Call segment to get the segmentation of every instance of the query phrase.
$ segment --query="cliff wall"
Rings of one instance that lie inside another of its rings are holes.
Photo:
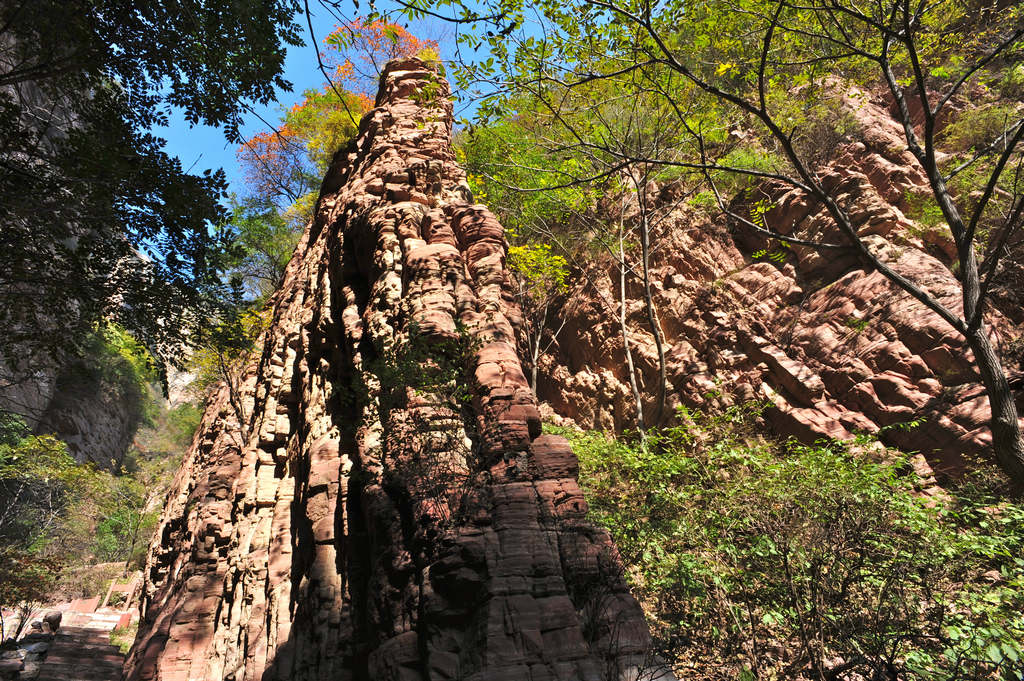
[[[651,202],[658,206],[652,265],[653,297],[667,349],[668,381],[667,416],[679,405],[719,412],[734,404],[756,400],[770,405],[764,414],[777,433],[810,442],[822,437],[847,438],[856,432],[878,433],[890,444],[923,453],[936,472],[957,473],[975,457],[989,456],[989,406],[969,348],[949,325],[849,252],[828,252],[763,238],[739,221],[711,220],[679,200],[677,188],[650,186]],[[955,252],[948,236],[910,218],[914,207],[931,196],[926,179],[908,150],[900,129],[881,102],[853,89],[841,98],[842,113],[856,121],[854,140],[833,150],[833,161],[819,171],[826,187],[832,189],[876,254],[955,311],[962,309],[959,282],[950,267]],[[620,301],[616,263],[601,260],[584,264],[556,319],[563,327],[540,364],[538,393],[556,412],[583,427],[619,430],[636,427],[618,318]],[[747,216],[756,200],[772,207],[763,217],[769,228],[798,238],[843,242],[831,218],[801,191],[766,183],[734,203],[733,211]],[[988,318],[1007,367],[1017,386],[1018,408],[1024,407],[1024,384],[1020,371],[1023,310],[1017,285],[1022,261],[1019,253],[1005,260],[994,295],[997,307]],[[656,414],[657,356],[638,276],[630,276],[626,297],[629,340],[634,349],[647,420]],[[895,425],[916,420],[921,424],[907,429]]]
[[[272,302],[272,321],[236,395],[226,388],[210,403],[198,434],[174,482],[147,563],[139,636],[127,662],[127,680],[257,679],[576,681],[623,678],[644,663],[649,636],[640,610],[622,580],[618,558],[607,534],[585,521],[586,505],[576,481],[577,462],[565,439],[542,434],[536,398],[526,384],[513,336],[518,313],[510,298],[502,228],[484,206],[474,204],[451,147],[451,109],[447,84],[428,64],[411,60],[386,67],[374,110],[363,119],[356,141],[336,157],[322,188],[317,211]]]
[[[113,360],[104,347],[93,344],[82,357],[55,361],[43,352],[34,357],[33,371],[14,371],[0,362],[0,409],[20,415],[31,430],[40,434],[52,434],[67,444],[69,454],[80,463],[91,462],[101,469],[110,470],[120,465],[130,446],[142,418],[144,396],[132,375],[111,371]]]

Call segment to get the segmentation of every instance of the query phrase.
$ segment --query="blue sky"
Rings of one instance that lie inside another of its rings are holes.
[[[171,119],[169,128],[157,128],[154,132],[167,141],[166,152],[181,159],[184,168],[198,174],[204,169],[225,169],[231,192],[243,193],[242,175],[235,156],[236,145],[227,142],[222,130],[201,125],[191,126],[178,111]],[[278,102],[264,107],[255,107],[256,115],[248,115],[242,131],[246,138],[269,128],[260,118],[270,123],[277,122],[282,108],[287,108],[301,99],[302,91],[311,88],[319,88],[325,80],[318,68],[316,46],[312,45],[304,14],[297,19],[303,27],[306,46],[290,47],[287,52],[284,77],[294,85],[291,92],[278,92]],[[310,2],[315,40],[322,45],[322,40],[339,23],[339,19],[316,3]],[[418,37],[439,40],[444,58],[453,41],[445,35],[446,27],[438,21],[408,27]],[[357,16],[354,11],[348,18]]]

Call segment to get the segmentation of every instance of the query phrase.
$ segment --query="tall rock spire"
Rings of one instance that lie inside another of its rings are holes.
[[[536,399],[525,380],[513,335],[519,315],[510,297],[503,229],[486,207],[475,204],[451,145],[452,108],[447,81],[425,62],[407,60],[386,66],[374,110],[363,119],[356,141],[337,155],[323,185],[316,213],[272,302],[270,323],[238,392],[224,388],[208,407],[200,431],[176,478],[148,558],[140,631],[126,668],[126,679],[167,681],[307,679],[375,681],[581,681],[636,678],[650,642],[642,613],[623,582],[618,557],[607,533],[588,522],[573,453],[564,438],[542,434]]]

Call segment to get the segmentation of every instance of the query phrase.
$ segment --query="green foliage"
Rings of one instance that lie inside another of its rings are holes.
[[[549,155],[541,141],[553,132],[534,113],[525,111],[493,124],[474,127],[456,139],[458,161],[466,168],[468,182],[476,200],[489,206],[497,215],[505,227],[524,239],[531,240],[540,227],[558,228],[573,216],[586,211],[597,196],[596,189],[576,182],[588,175],[587,166],[581,158],[571,154]]]
[[[932,196],[926,196],[914,193],[907,192],[904,197],[907,207],[907,216],[916,221],[929,228],[935,227],[945,223],[945,218],[940,208]]]
[[[749,145],[741,145],[726,153],[718,162],[719,165],[732,168],[769,173],[776,173],[785,170],[784,163],[777,154]],[[743,191],[751,188],[760,183],[759,179],[751,175],[725,171],[718,171],[712,175],[719,190],[727,200]]]
[[[356,136],[360,119],[364,112],[365,104],[355,95],[347,95],[348,99],[344,105],[339,104],[337,92],[329,87],[322,90],[307,90],[303,92],[304,100],[301,105],[294,106],[284,114],[284,126],[306,144],[310,160],[316,172],[316,187],[326,171],[334,154]]]
[[[94,474],[90,467],[80,466],[71,458],[64,443],[49,435],[38,436],[28,434],[17,438],[8,437],[0,446],[0,545],[27,551],[40,549],[51,537],[66,509],[85,493]],[[17,432],[16,425],[7,432]],[[12,418],[9,414],[6,419],[11,422]]]
[[[845,320],[844,324],[858,333],[861,333],[869,327],[871,323],[870,319],[862,319],[855,317],[850,317]]]
[[[110,631],[109,635],[110,643],[118,648],[123,655],[127,655],[136,638],[138,630],[138,621],[123,627],[116,627]]]
[[[155,359],[142,345],[123,328],[113,323],[106,323],[94,334],[86,359],[95,375],[100,378],[105,385],[120,389],[125,400],[134,402],[140,416],[144,415],[149,407],[149,388],[160,377]]]
[[[193,404],[185,403],[170,410],[167,419],[167,429],[171,443],[179,449],[184,449],[190,444],[203,416],[202,409]]]
[[[933,3],[780,3],[763,0],[672,1],[655,5],[634,0],[599,3],[583,0],[527,6],[521,2],[487,0],[472,8],[452,0],[434,0],[430,5],[491,26],[484,35],[468,33],[460,39],[475,50],[485,42],[491,54],[456,70],[462,85],[483,90],[473,137],[482,138],[502,129],[501,144],[467,153],[467,160],[493,158],[492,169],[474,172],[473,189],[500,207],[499,216],[525,235],[516,221],[529,214],[493,185],[536,188],[514,174],[529,166],[537,176],[559,178],[549,189],[584,186],[606,196],[616,194],[615,176],[601,171],[628,166],[660,178],[679,176],[687,188],[697,190],[709,179],[718,184],[727,203],[741,190],[764,181],[749,171],[778,174],[806,183],[813,171],[861,133],[856,98],[878,90],[885,63],[898,88],[935,92],[933,104],[958,83],[966,82],[945,112],[986,87],[1009,92],[1020,79],[1020,5],[940,0]],[[1016,101],[991,106],[946,136],[961,148],[976,146],[1022,118]],[[1003,185],[979,226],[1011,212],[1019,189]],[[995,59],[981,58],[1009,40],[1009,47]],[[978,186],[957,193],[966,206]],[[547,151],[546,164],[532,158],[538,148]],[[710,196],[697,194],[696,202],[711,207]],[[561,167],[566,161],[580,164],[566,173]],[[409,8],[406,15],[417,19],[420,10]],[[706,162],[712,167],[706,176],[699,167]]]
[[[133,453],[123,468],[112,473],[97,470],[90,464],[78,464],[71,458],[64,443],[49,435],[33,436],[18,417],[0,412],[0,606],[48,600],[58,593],[68,597],[91,596],[99,587],[79,567],[99,561],[120,561],[140,567],[157,518],[159,507],[183,448],[190,442],[201,412],[194,406],[184,405],[172,410],[160,411],[154,423],[144,428],[139,438],[148,443],[163,443],[167,449]]]
[[[564,292],[567,288],[568,264],[564,257],[554,254],[550,245],[545,243],[535,243],[523,245],[510,246],[508,250],[508,265],[515,273],[525,294],[535,302],[548,298],[552,295]]]
[[[1019,101],[1024,100],[1024,64],[1019,63],[1015,64],[1010,64],[1000,76],[998,82],[998,88],[1001,95],[1007,99]]]
[[[695,193],[688,199],[687,203],[691,206],[707,215],[716,215],[719,211],[719,207],[718,202],[713,192],[708,190],[704,190]]]
[[[62,565],[60,561],[51,557],[42,557],[17,548],[0,544],[0,607],[22,606],[26,604],[44,602],[52,591]],[[0,612],[0,644],[14,633],[6,630],[2,612]]]
[[[755,260],[766,259],[778,264],[784,263],[789,254],[789,251],[784,249],[770,251],[766,249],[759,249],[752,252],[752,256]]]
[[[94,489],[86,503],[94,504],[92,508],[73,509],[72,516],[86,518],[94,536],[87,544],[95,560],[102,562],[127,562],[138,568],[144,563],[147,540],[155,527],[159,510],[148,503],[154,490],[143,484],[147,480],[145,475],[126,476],[99,475],[95,483]]]
[[[13,413],[5,411],[0,411],[0,447],[9,447],[17,444],[23,439],[31,433],[23,418]]]
[[[211,328],[189,359],[189,369],[196,377],[190,388],[198,399],[204,399],[207,393],[222,381],[232,381],[237,370],[254,346],[257,339],[266,328],[269,321],[270,310],[260,310],[256,305],[241,307],[219,324]]]
[[[289,221],[289,216],[272,205],[263,204],[255,200],[240,201],[232,196],[232,215],[229,227],[233,235],[233,247],[226,264],[230,276],[236,280],[248,296],[259,303],[265,300],[278,286],[301,235],[305,220],[300,225]],[[312,206],[302,205],[296,214],[304,216],[311,212]]]
[[[757,678],[829,678],[851,673],[871,679],[889,673],[912,679],[1016,678],[1024,638],[1024,507],[967,484],[943,499],[920,494],[912,468],[892,451],[882,456],[865,441],[850,446],[778,444],[757,437],[753,419],[757,410],[741,406],[716,417],[683,410],[683,424],[650,436],[646,448],[597,433],[569,433],[581,463],[581,479],[594,519],[609,529],[623,554],[635,592],[648,607],[656,637],[669,657],[682,665],[694,665],[708,678],[726,678],[743,670]]]
[[[253,104],[273,101],[275,87],[289,87],[282,74],[286,44],[301,45],[298,25],[292,21],[298,6],[290,0],[262,2],[257,10],[230,0],[144,0],[127,6],[120,1],[43,0],[0,5],[0,225],[0,324],[5,329],[0,346],[5,357],[75,354],[82,339],[101,318],[114,318],[162,359],[174,362],[193,332],[218,306],[223,292],[219,276],[224,241],[214,226],[223,222],[224,211],[219,202],[226,186],[223,172],[191,174],[163,150],[164,142],[153,133],[173,106],[182,109],[190,122],[221,126],[235,140],[243,111]]]
[[[1013,103],[992,103],[975,108],[969,108],[961,114],[943,130],[940,140],[944,147],[956,152],[980,149],[990,144],[1018,122],[1021,118],[1020,105]]]
[[[64,557],[46,553],[44,549],[58,530],[67,511],[85,494],[94,473],[91,468],[77,465],[68,454],[65,444],[50,436],[30,435],[22,420],[13,415],[4,412],[0,417],[3,427],[0,442],[0,606],[20,606],[26,603],[43,601],[52,590],[61,569]]]

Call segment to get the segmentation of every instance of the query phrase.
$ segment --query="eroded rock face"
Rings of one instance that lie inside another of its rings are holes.
[[[316,216],[288,268],[284,284],[273,300],[271,323],[234,401],[226,388],[213,400],[170,493],[148,560],[139,637],[129,657],[125,678],[168,681],[301,679],[534,681],[619,679],[644,661],[649,636],[640,610],[622,580],[619,561],[607,534],[587,522],[574,456],[564,438],[541,434],[537,401],[526,383],[515,346],[516,309],[511,302],[502,228],[484,206],[474,204],[450,145],[451,111],[446,82],[421,61],[389,64],[373,111],[363,119],[357,141],[336,157],[322,190]]]
[[[922,418],[918,428],[882,430],[883,441],[923,453],[937,471],[956,473],[968,458],[986,454],[991,442],[988,403],[973,366],[972,353],[952,327],[847,252],[824,253],[800,246],[781,248],[740,225],[713,224],[684,206],[661,222],[665,230],[656,236],[653,264],[654,299],[668,346],[669,406],[685,405],[717,412],[740,402],[759,400],[772,405],[765,414],[778,433],[810,442],[824,436],[845,439],[857,431],[876,433],[888,426]],[[927,182],[907,150],[898,125],[863,94],[851,90],[842,103],[863,129],[857,141],[839,150],[836,161],[822,171],[824,183],[847,208],[859,232],[883,259],[959,314],[962,307],[959,284],[947,265],[955,253],[950,239],[909,219],[902,211],[914,195],[928,195]],[[599,262],[570,291],[561,312],[567,321],[551,353],[542,359],[538,393],[556,412],[584,427],[621,430],[635,426],[618,317],[617,270]],[[773,207],[763,217],[770,228],[798,238],[842,242],[837,229],[821,207],[797,190],[768,185],[756,195]],[[626,294],[630,332],[648,419],[655,413],[657,355],[635,279]],[[1004,298],[988,318],[999,346],[1020,343],[1021,331],[1012,321],[1022,313]],[[1008,371],[1018,372],[1012,353],[1005,354]],[[750,206],[736,205],[741,214]]]
[[[40,352],[38,356],[41,367],[31,372],[13,372],[0,360],[0,409],[22,416],[30,430],[40,434],[52,434],[67,444],[69,454],[80,463],[92,463],[102,470],[112,470],[121,465],[141,421],[139,388],[131,378],[106,375],[93,357],[69,359],[59,362]]]

